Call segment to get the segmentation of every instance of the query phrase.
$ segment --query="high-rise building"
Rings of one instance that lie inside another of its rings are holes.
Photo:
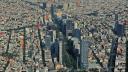
[[[53,42],[55,42],[56,36],[56,32],[57,31],[53,30],[53,34],[52,38]]]
[[[81,41],[80,53],[80,57],[81,59],[80,64],[82,69],[87,69],[88,67],[88,52],[89,46],[88,41],[87,41],[83,39]]]
[[[59,63],[62,64],[62,41],[59,41]]]
[[[51,44],[51,36],[50,35],[46,35],[45,39],[45,43],[47,48],[50,48]]]
[[[80,39],[81,35],[81,30],[79,29],[74,29],[73,32],[73,37],[75,37],[79,39]]]
[[[55,7],[52,3],[51,8],[51,13],[52,19],[55,15]]]
[[[56,30],[50,30],[47,32],[49,33],[47,34],[51,36],[51,42],[55,42],[56,36]]]
[[[78,38],[74,37],[71,39],[73,42],[74,47],[77,51],[78,49],[78,54],[80,54],[80,42],[79,44],[80,40]]]
[[[54,64],[57,60],[58,61],[59,57],[59,43],[57,39],[55,41],[51,46],[51,54],[53,61]],[[55,58],[56,60],[54,60]]]
[[[66,36],[67,36],[72,33],[72,31],[74,28],[74,24],[72,20],[67,20],[66,25]]]

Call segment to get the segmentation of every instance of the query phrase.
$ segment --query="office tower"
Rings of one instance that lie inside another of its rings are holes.
[[[88,67],[88,52],[89,46],[88,41],[87,41],[83,39],[81,41],[80,52],[80,56],[81,60],[80,64],[82,69],[87,69]]]
[[[46,35],[45,39],[45,43],[47,48],[50,48],[51,44],[51,36],[50,35]]]
[[[52,3],[51,8],[51,15],[53,19],[55,15],[55,7]]]
[[[71,34],[73,29],[74,29],[74,25],[73,21],[69,20],[67,20],[66,25],[66,36],[70,36],[68,35]]]
[[[79,29],[74,29],[73,32],[73,37],[75,37],[79,39],[80,41],[81,34],[81,30]]]
[[[78,23],[76,21],[74,24],[74,29],[77,29],[78,27]]]
[[[48,30],[48,35],[52,36],[51,37],[51,42],[55,42],[56,36],[56,30],[50,30],[49,32]]]
[[[59,63],[62,64],[62,41],[59,41]]]
[[[125,30],[124,23],[120,21],[119,22],[119,18],[118,14],[115,14],[115,25],[114,32],[117,36],[121,37],[124,36]]]
[[[56,32],[57,31],[53,30],[53,39],[52,37],[53,41],[54,42],[55,42],[56,36]]]
[[[62,32],[65,37],[66,35],[66,24],[63,23],[61,29]]]
[[[52,43],[51,48],[51,54],[53,61],[54,65],[56,61],[57,62],[59,58],[58,55],[59,57],[59,43],[57,39],[56,39],[54,43]],[[53,59],[55,59],[56,57],[57,61]]]
[[[47,4],[48,3],[44,2],[40,4],[40,8],[43,9],[45,9],[47,5]]]
[[[76,54],[77,53],[80,54],[80,42],[79,44],[80,40],[78,38],[74,37],[72,39],[75,50],[77,50]]]

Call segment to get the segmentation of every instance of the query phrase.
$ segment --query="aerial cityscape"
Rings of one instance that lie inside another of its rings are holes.
[[[0,0],[0,72],[128,72],[128,0]]]

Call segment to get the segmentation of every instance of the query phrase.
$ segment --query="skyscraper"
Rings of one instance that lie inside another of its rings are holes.
[[[59,61],[61,65],[62,63],[62,41],[59,41]]]
[[[47,48],[50,48],[51,44],[51,36],[49,35],[48,34],[45,38],[45,43]]]
[[[81,35],[81,33],[80,29],[74,29],[73,32],[73,37],[75,37],[79,39],[80,39]]]
[[[83,39],[82,41],[81,39],[81,43],[80,54],[81,58],[80,56],[81,60],[80,64],[82,69],[86,69],[88,66],[88,50],[89,46],[88,41],[87,41]]]

